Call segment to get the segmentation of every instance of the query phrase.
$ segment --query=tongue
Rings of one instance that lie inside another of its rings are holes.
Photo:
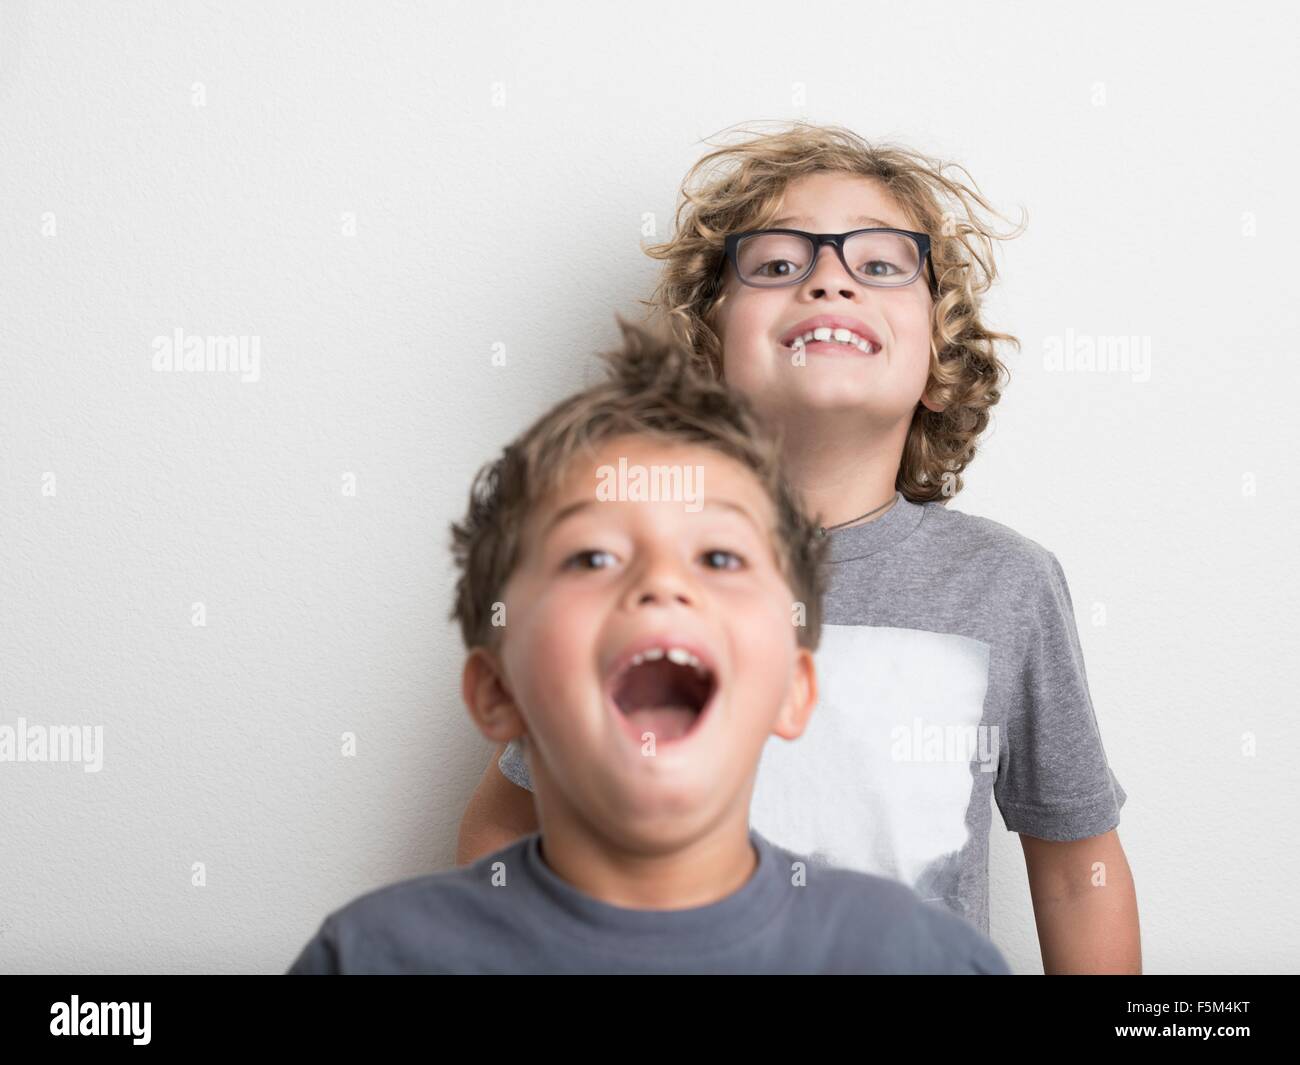
[[[698,715],[694,710],[686,706],[639,707],[624,714],[639,738],[645,732],[652,733],[657,741],[671,741],[685,735],[693,725]]]

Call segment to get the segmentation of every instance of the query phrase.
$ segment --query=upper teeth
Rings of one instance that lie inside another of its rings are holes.
[[[644,652],[634,655],[631,661],[631,665],[635,666],[647,661],[657,660],[665,656],[674,663],[680,665],[689,665],[702,675],[708,673],[707,669],[697,657],[684,649],[677,647],[670,647],[665,650],[661,648],[651,648]]]
[[[795,338],[791,343],[791,347],[801,347],[811,341],[834,341],[853,345],[868,354],[878,349],[876,345],[848,329],[842,328],[819,327]]]

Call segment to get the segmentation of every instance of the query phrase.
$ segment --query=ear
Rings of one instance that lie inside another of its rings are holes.
[[[522,735],[526,735],[525,723],[504,680],[504,674],[495,656],[484,647],[476,647],[471,650],[465,662],[462,678],[462,697],[473,721],[483,735],[496,743],[503,743]]]
[[[772,732],[786,740],[797,739],[805,729],[817,700],[817,684],[813,652],[799,646],[796,655],[793,683],[790,695],[780,711]]]
[[[931,395],[931,391],[927,388],[926,392],[921,397],[920,402],[929,410],[937,413],[942,411],[944,407],[935,402]]]

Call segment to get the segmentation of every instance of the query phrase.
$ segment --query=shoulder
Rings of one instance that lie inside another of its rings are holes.
[[[802,890],[797,895],[809,911],[815,912],[819,920],[833,919],[838,925],[863,927],[873,936],[878,929],[911,918],[914,907],[920,903],[919,897],[908,885],[896,880],[833,864],[823,857],[799,854],[775,843],[766,841],[773,863],[783,875],[797,876]]]
[[[924,903],[918,896],[912,919],[901,931],[907,948],[917,960],[917,972],[981,975],[1011,975],[1010,967],[994,943],[967,920],[938,903]]]
[[[474,929],[497,900],[492,889],[505,878],[523,874],[523,852],[528,836],[466,866],[410,878],[366,892],[328,915],[319,934],[329,939],[344,971],[364,972],[409,971],[426,967],[434,958],[448,964],[473,948]]]
[[[914,889],[898,880],[802,858],[783,848],[772,845],[778,861],[792,866],[801,861],[806,864],[808,890],[806,909],[834,939],[831,949],[838,958],[832,967],[835,971],[905,973],[1006,973],[1010,971],[994,944],[967,920],[936,904],[926,903]]]
[[[525,836],[490,854],[486,855],[467,865],[401,880],[362,894],[336,912],[337,916],[353,922],[374,922],[412,913],[447,909],[479,894],[523,867],[523,852],[529,838]]]
[[[1048,547],[1011,527],[991,519],[951,509],[937,502],[926,503],[923,525],[939,554],[958,566],[983,570],[994,578],[1011,603],[1031,603],[1056,593],[1066,580],[1057,556]]]
[[[1046,565],[1053,556],[1051,551],[1039,542],[1002,523],[989,518],[967,513],[936,502],[925,503],[924,524],[932,535],[941,536],[950,541],[953,548],[974,553],[991,555],[1023,565]]]

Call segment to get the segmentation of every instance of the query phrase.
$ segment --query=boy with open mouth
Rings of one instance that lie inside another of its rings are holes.
[[[797,742],[817,702],[814,654],[821,634],[819,562],[826,543],[795,503],[774,444],[762,435],[746,401],[694,370],[686,353],[663,338],[622,322],[624,347],[608,356],[608,379],[560,403],[505,449],[475,480],[466,517],[452,529],[459,574],[454,611],[468,650],[462,696],[478,729],[495,744],[521,739],[533,782],[540,829],[467,866],[398,883],[364,895],[327,917],[289,972],[590,973],[1009,973],[998,949],[971,924],[896,881],[803,858],[771,843],[749,825],[750,803],[762,750],[770,735]]]

